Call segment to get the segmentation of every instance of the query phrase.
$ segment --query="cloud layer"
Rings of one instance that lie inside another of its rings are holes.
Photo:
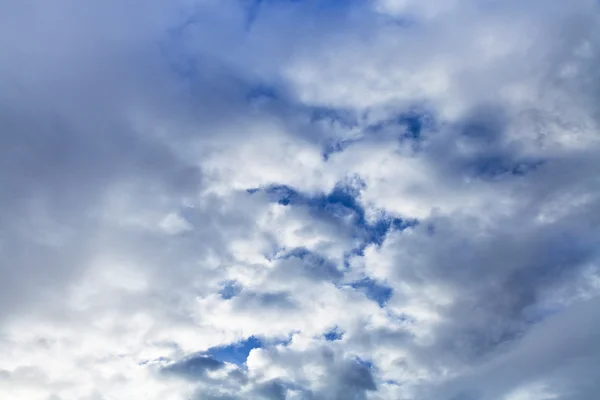
[[[0,397],[29,400],[210,399],[593,400],[599,387],[600,172],[600,5],[594,0],[553,1],[405,0],[338,1],[246,0],[0,1]]]

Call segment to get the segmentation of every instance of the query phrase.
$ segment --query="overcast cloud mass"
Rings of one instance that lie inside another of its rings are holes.
[[[600,383],[600,2],[587,0],[0,0],[0,399],[27,400],[598,400]]]

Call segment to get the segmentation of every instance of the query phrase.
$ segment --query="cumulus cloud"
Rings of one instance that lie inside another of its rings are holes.
[[[600,172],[599,110],[600,6],[594,1],[375,0],[371,1],[177,0],[81,2],[76,0],[0,2],[0,397],[31,400],[110,399],[303,399],[592,400],[598,391],[600,346],[598,339]]]

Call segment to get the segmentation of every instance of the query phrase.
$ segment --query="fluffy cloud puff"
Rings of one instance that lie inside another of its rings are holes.
[[[598,390],[598,333],[600,170],[598,123],[599,5],[593,1],[370,1],[107,1],[102,3],[28,0],[0,3],[0,247],[0,397],[34,400],[107,399],[402,399],[492,400],[593,399]]]

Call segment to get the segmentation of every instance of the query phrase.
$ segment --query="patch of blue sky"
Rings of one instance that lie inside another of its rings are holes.
[[[339,329],[340,328],[336,327],[324,333],[323,337],[324,337],[326,341],[337,341],[342,339],[344,334],[343,332],[339,331]]]
[[[389,319],[395,321],[399,323],[406,323],[411,324],[416,322],[415,318],[410,316],[410,315],[404,313],[398,314],[388,309],[387,311],[386,309],[386,314]]]
[[[408,220],[396,217],[384,216],[375,222],[375,223],[368,226],[368,238],[367,243],[370,243],[378,245],[382,244],[387,234],[392,230],[397,231],[403,230],[416,225],[418,220]]]
[[[421,111],[409,111],[388,119],[369,125],[362,129],[360,134],[352,137],[346,137],[331,139],[325,142],[321,155],[326,162],[333,154],[342,152],[351,146],[369,140],[377,140],[382,136],[388,139],[391,135],[401,142],[410,141],[415,149],[418,149],[419,145],[424,139],[425,132],[435,130],[436,122],[432,113]],[[341,121],[345,123],[344,127],[351,128],[356,128],[359,124],[357,119],[341,119],[338,114],[336,121]]]
[[[350,217],[354,220],[354,224],[359,228],[365,226],[365,212],[362,206],[358,202],[357,197],[359,193],[358,189],[348,186],[339,183],[330,193],[313,195],[305,194],[286,185],[273,185],[263,189],[272,200],[287,206],[303,206],[308,207],[315,216],[332,220],[338,220]]]
[[[375,223],[364,225],[361,232],[363,233],[362,242],[357,247],[346,253],[344,262],[346,267],[348,267],[350,259],[355,256],[364,256],[364,250],[370,245],[381,246],[389,233],[393,231],[401,231],[417,225],[419,221],[415,219],[407,220],[395,217],[384,215],[378,219]]]
[[[321,155],[324,161],[328,161],[331,156],[336,153],[341,153],[349,147],[354,144],[361,141],[361,139],[337,139],[333,140],[328,140],[324,145],[322,150]]]
[[[262,348],[264,343],[259,339],[253,336],[245,339],[245,340],[225,346],[215,347],[208,350],[206,354],[217,361],[230,363],[238,365],[241,365],[245,363],[250,353],[253,349]]]
[[[421,141],[426,130],[431,130],[435,128],[436,122],[432,113],[425,111],[408,111],[393,117],[374,124],[366,128],[367,134],[373,135],[384,131],[387,132],[391,131],[399,140],[406,140]]]
[[[248,101],[252,101],[260,99],[276,100],[280,100],[282,97],[282,90],[275,85],[271,85],[266,83],[256,82],[256,83],[248,85],[246,91],[246,98]]]
[[[308,200],[307,196],[303,195],[298,191],[289,186],[285,185],[272,185],[262,189],[266,194],[274,201],[282,205],[289,205],[291,204],[296,205],[305,204]],[[253,189],[249,189],[250,193],[254,193],[260,191],[260,188]]]
[[[250,352],[254,349],[264,348],[281,345],[286,346],[290,344],[292,339],[292,333],[288,337],[282,338],[281,337],[268,339],[269,338],[259,338],[255,336],[251,336],[243,340],[223,346],[219,346],[211,348],[203,353],[204,356],[212,359],[218,362],[225,362],[241,366],[246,362]]]
[[[372,279],[367,277],[361,280],[351,283],[350,286],[355,289],[362,291],[369,299],[379,304],[380,307],[385,307],[386,303],[391,297],[393,293],[393,289],[389,287],[379,283]]]
[[[219,293],[223,299],[228,300],[236,296],[241,292],[241,288],[236,282],[232,281],[228,281],[223,284],[223,285]]]
[[[381,245],[389,232],[393,230],[403,230],[416,225],[419,221],[404,219],[387,215],[383,215],[374,222],[367,221],[365,210],[358,200],[360,193],[365,187],[364,182],[357,178],[348,182],[337,184],[330,193],[313,195],[306,194],[286,185],[272,185],[265,188],[254,188],[246,190],[251,194],[262,190],[275,202],[287,206],[301,206],[308,207],[315,216],[336,223],[346,224],[351,220],[352,235],[359,240],[360,244],[349,255],[355,254],[362,255],[364,249],[370,244]]]

